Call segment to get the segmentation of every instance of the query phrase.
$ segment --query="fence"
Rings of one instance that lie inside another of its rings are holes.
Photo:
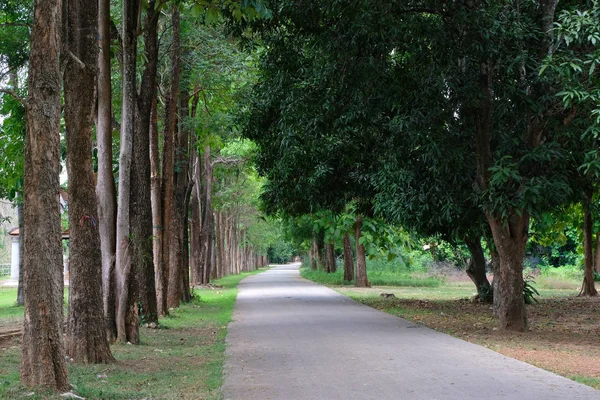
[[[11,265],[9,264],[0,264],[0,277],[7,276],[9,276],[11,273]]]

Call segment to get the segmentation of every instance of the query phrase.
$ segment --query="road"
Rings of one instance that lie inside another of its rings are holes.
[[[227,359],[224,372],[223,396],[227,400],[249,400],[341,399],[447,400],[490,399],[582,400],[600,399],[599,391],[487,349],[362,305],[325,287],[299,277],[299,263],[273,268],[263,273],[246,278],[241,285],[227,339]]]

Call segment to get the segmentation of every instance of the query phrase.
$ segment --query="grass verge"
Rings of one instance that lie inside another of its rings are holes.
[[[442,280],[434,277],[419,278],[406,274],[399,274],[383,271],[369,272],[368,277],[371,284],[375,286],[419,287],[439,287],[443,282]],[[339,270],[334,273],[329,273],[319,270],[312,270],[308,268],[302,268],[300,271],[301,276],[305,278],[324,285],[345,286],[353,285],[355,281],[345,281],[343,278],[343,271]]]
[[[237,285],[245,277],[265,270],[256,271],[223,278],[213,283],[223,288],[203,289],[196,290],[193,301],[171,312],[170,316],[160,320],[160,329],[140,328],[142,342],[139,346],[114,344],[111,348],[118,363],[110,365],[68,365],[70,383],[76,387],[75,392],[86,399],[100,399],[104,400],[121,399],[220,399],[226,335],[237,293]],[[20,348],[16,338],[11,345],[0,350],[0,399],[21,398],[32,391],[19,383]],[[57,394],[36,393],[28,399],[61,399]],[[6,307],[0,306],[0,315],[4,315]]]

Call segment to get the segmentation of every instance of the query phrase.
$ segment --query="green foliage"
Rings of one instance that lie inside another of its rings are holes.
[[[0,141],[0,197],[5,197],[11,200],[15,200],[22,191],[23,183],[23,166],[24,152],[25,130],[25,110],[22,104],[10,95],[4,94],[0,94],[0,136],[2,139]]]
[[[528,304],[538,303],[538,299],[535,297],[540,295],[536,288],[532,285],[536,282],[535,281],[532,277],[528,277],[524,280],[523,291],[524,297],[524,301],[527,305]]]

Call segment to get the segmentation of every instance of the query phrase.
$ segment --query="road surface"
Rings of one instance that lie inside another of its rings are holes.
[[[484,348],[362,305],[325,287],[300,278],[298,263],[273,268],[263,273],[246,278],[241,285],[227,339],[227,359],[224,372],[223,396],[227,400],[337,400],[361,399],[366,400],[479,400],[484,399],[583,400],[600,399],[600,392],[586,386]]]

